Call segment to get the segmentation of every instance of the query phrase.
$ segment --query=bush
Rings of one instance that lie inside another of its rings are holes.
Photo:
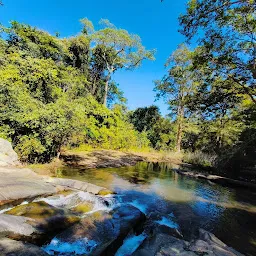
[[[206,167],[213,167],[215,166],[215,162],[217,157],[216,155],[208,154],[204,153],[200,151],[195,151],[197,152],[188,152],[184,154],[183,159],[184,162],[199,166]]]

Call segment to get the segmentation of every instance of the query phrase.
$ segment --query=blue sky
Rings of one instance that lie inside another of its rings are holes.
[[[125,71],[117,72],[114,77],[128,99],[128,108],[133,109],[154,104],[158,105],[163,115],[168,114],[167,105],[160,101],[154,102],[155,98],[154,85],[153,81],[162,77],[166,71],[164,67],[164,63],[168,57],[184,39],[178,32],[179,27],[178,22],[178,18],[180,14],[185,12],[185,7],[187,0],[164,0],[161,4],[161,0],[47,0],[43,1],[29,0],[3,0],[4,6],[0,8],[0,23],[7,26],[10,20],[14,20],[36,26],[51,33],[59,32],[62,38],[75,35],[81,30],[80,19],[86,17],[91,20],[96,25],[101,18],[107,18],[119,28],[123,28],[132,33],[138,34],[142,39],[143,44],[149,49],[157,48],[156,61],[152,62],[148,61],[144,62],[140,68],[134,71]]]

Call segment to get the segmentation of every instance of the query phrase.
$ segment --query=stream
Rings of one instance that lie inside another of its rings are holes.
[[[161,222],[167,225],[179,225],[185,239],[190,240],[194,238],[199,227],[211,232],[228,245],[249,256],[256,255],[256,192],[243,189],[228,188],[209,182],[187,177],[176,173],[170,164],[159,163],[150,163],[140,162],[136,166],[115,168],[93,169],[87,170],[80,168],[74,168],[66,167],[57,171],[56,176],[62,178],[70,178],[89,182],[113,190],[118,193],[108,201],[110,205],[126,203],[130,204],[136,207],[146,214],[156,211],[166,215],[167,213],[175,216],[177,223],[172,223],[163,217]],[[131,237],[127,242],[127,246],[134,246],[143,236],[135,239]],[[104,206],[99,201],[94,210],[104,210]]]

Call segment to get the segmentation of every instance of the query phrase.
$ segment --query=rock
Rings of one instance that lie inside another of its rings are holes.
[[[24,236],[31,236],[36,230],[32,225],[27,222],[31,220],[30,219],[25,217],[20,216],[16,216],[5,214],[0,214],[0,234],[11,234],[9,233],[18,234]]]
[[[112,220],[112,216],[106,213],[102,212],[96,212],[98,213],[89,216],[83,219],[77,224],[71,227],[58,235],[52,240],[50,244],[45,247],[44,250],[49,253],[55,254],[59,254],[63,253],[75,255],[97,255],[105,249],[111,242],[115,240],[118,234],[119,228]],[[62,249],[65,248],[65,251]],[[79,248],[79,250],[76,249]]]
[[[15,151],[14,151],[10,142],[2,138],[0,138],[0,166],[13,166],[18,165],[20,164],[18,160],[18,156]]]
[[[6,212],[6,214],[0,215],[0,233],[8,234],[9,237],[20,240],[25,241],[41,244],[50,239],[58,233],[69,227],[80,220],[78,217],[67,212],[64,212],[64,210],[53,207],[44,202],[34,202],[27,204],[18,206]],[[3,220],[1,223],[1,219]]]
[[[226,244],[221,241],[213,234],[204,230],[205,229],[199,229],[199,239],[203,240],[204,241],[208,244],[208,248],[209,252],[213,252],[213,255],[220,256],[241,256],[243,255],[232,248],[227,246]],[[191,250],[198,251],[202,250],[203,249],[206,251],[207,248],[205,242],[203,245],[202,241],[199,240],[190,246]]]
[[[51,183],[55,185],[59,185],[73,189],[76,189],[82,191],[91,193],[97,195],[106,195],[112,193],[111,191],[99,186],[87,182],[77,181],[79,180],[66,179],[58,178],[46,177],[45,180],[46,182]]]
[[[0,240],[0,255],[3,256],[45,256],[49,255],[47,254],[38,247],[34,245],[27,243],[22,242],[13,240],[7,238],[3,238],[1,239]]]
[[[150,236],[155,235],[159,233],[167,234],[177,238],[183,238],[183,236],[180,230],[180,228],[174,216],[172,216],[165,214],[160,213],[156,211],[155,212],[151,212],[148,216],[148,218],[144,225],[144,232]]]
[[[179,255],[186,256],[196,256],[196,254],[187,250],[188,242],[181,240],[166,234],[160,233],[159,233],[151,237],[147,238],[142,244],[136,252],[131,255],[136,256],[146,256],[150,255],[165,256],[175,256]]]
[[[146,239],[144,241],[136,252],[131,255],[136,256],[144,256],[148,255],[167,256],[177,256],[175,255],[188,256],[204,255],[213,256],[241,256],[243,255],[231,248],[226,245],[212,234],[200,228],[199,233],[199,239],[188,242],[163,233],[157,233],[152,236],[150,236]]]
[[[120,227],[118,236],[115,241],[114,240],[108,248],[106,248],[105,253],[107,255],[111,255],[118,250],[118,248],[122,246],[124,240],[130,232],[134,232],[139,231],[141,225],[145,222],[146,218],[146,216],[137,208],[131,205],[125,205],[118,208],[114,210],[113,217],[114,223],[117,223]]]
[[[92,203],[88,202],[83,202],[72,208],[71,209],[72,212],[79,214],[83,214],[89,212],[93,210],[94,206]]]
[[[46,252],[56,253],[57,254],[64,253],[62,250],[65,246],[66,250],[65,253],[72,253],[72,255],[78,255],[76,248],[80,248],[80,255],[101,255],[103,252],[107,254],[107,250],[113,252],[117,250],[118,246],[132,229],[144,218],[144,215],[136,208],[130,205],[126,205],[116,209],[112,213],[97,212],[84,218],[78,223],[56,236],[49,245],[44,248]]]
[[[44,196],[54,194],[58,192],[58,189],[54,185],[44,182],[43,178],[33,172],[32,170],[24,168],[6,167],[0,167],[0,206],[8,202],[14,201],[20,199],[31,199],[40,196]]]

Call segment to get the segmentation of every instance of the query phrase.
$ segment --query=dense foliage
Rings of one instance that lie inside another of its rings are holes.
[[[164,97],[174,115],[173,120],[178,126],[176,133],[176,149],[194,152],[194,161],[191,153],[188,155],[192,163],[200,161],[206,165],[210,165],[228,171],[230,175],[241,176],[241,171],[245,169],[247,173],[254,173],[256,162],[256,62],[256,1],[241,0],[237,1],[189,0],[187,6],[186,14],[180,16],[181,32],[188,39],[188,43],[192,42],[196,47],[192,49],[185,45],[180,45],[167,61],[168,73],[161,79],[156,82],[157,97]]]
[[[103,60],[102,55],[113,58],[104,51],[117,55],[118,50],[109,45],[103,43],[91,44],[92,38],[84,32],[74,37],[61,39],[31,26],[12,21],[10,28],[2,27],[3,39],[0,39],[0,136],[11,140],[23,161],[47,161],[58,154],[62,146],[78,146],[84,143],[88,143],[94,146],[116,149],[139,148],[147,147],[149,142],[145,136],[138,133],[128,121],[125,112],[125,108],[121,106],[125,100],[122,93],[114,81],[108,81],[110,85],[107,91],[104,90],[108,74],[107,65]],[[118,34],[120,31],[114,28],[106,28],[101,31],[110,43],[112,33]],[[110,110],[101,104],[105,102],[106,93]],[[121,33],[126,34],[128,40],[131,35],[123,29]],[[148,52],[143,47],[145,55]]]
[[[175,125],[171,121],[171,120],[167,118],[163,118],[160,114],[158,107],[154,106],[148,106],[150,107],[139,108],[129,114],[129,120],[134,126],[137,131],[146,135],[150,142],[151,147],[157,150],[173,150],[175,143],[175,131],[174,133]]]

